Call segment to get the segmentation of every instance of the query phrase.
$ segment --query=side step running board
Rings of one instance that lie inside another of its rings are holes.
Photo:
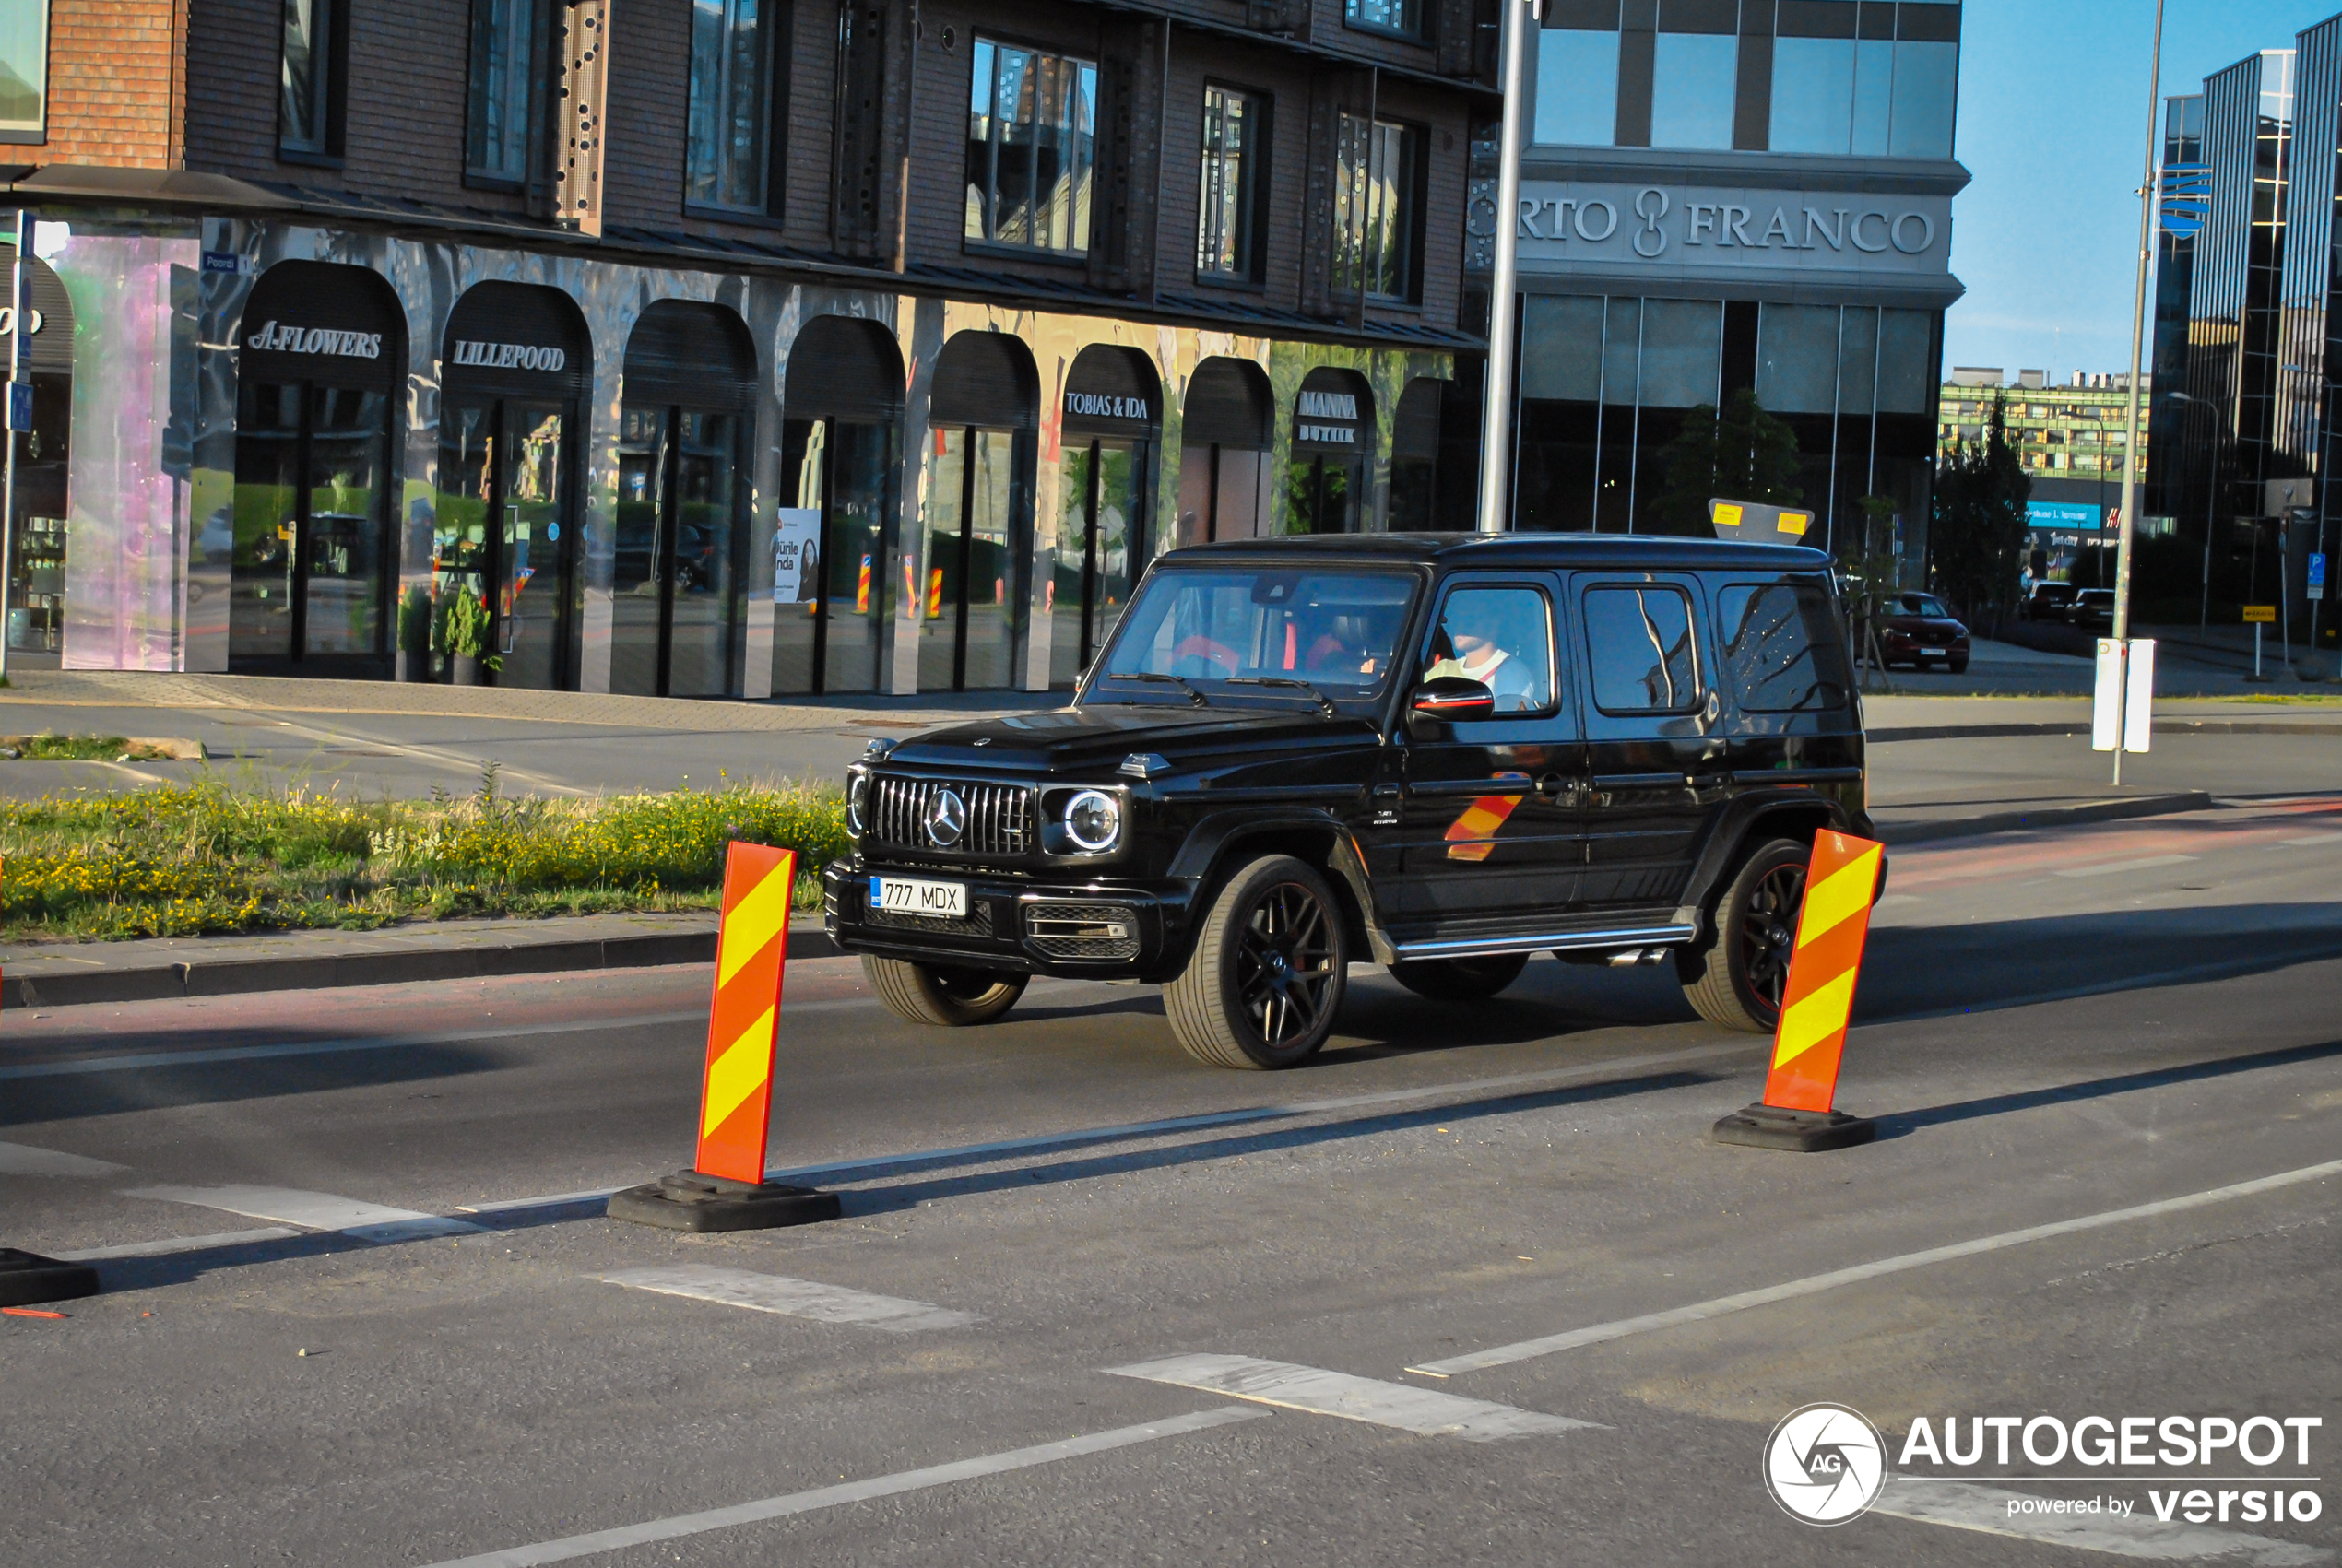
[[[1493,956],[1555,950],[1688,944],[1697,937],[1697,926],[1689,924],[1602,930],[1580,930],[1558,933],[1399,942],[1393,944],[1394,961]]]

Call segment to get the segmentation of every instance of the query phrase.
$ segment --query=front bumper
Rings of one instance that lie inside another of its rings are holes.
[[[856,856],[833,862],[823,871],[823,909],[826,932],[841,949],[940,964],[1088,979],[1157,978],[1177,956],[1177,938],[1184,934],[1190,890],[1184,885],[1092,879],[1060,882],[927,867],[888,867]],[[872,908],[869,885],[874,876],[899,876],[964,883],[967,890],[967,918],[955,920],[903,914]]]

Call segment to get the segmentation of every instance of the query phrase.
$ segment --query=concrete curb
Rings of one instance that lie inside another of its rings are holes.
[[[1892,846],[2005,831],[2158,816],[2213,808],[2218,803],[2207,791],[2189,791],[2165,795],[2093,801],[2074,805],[2015,810],[1946,820],[1881,824],[1876,831],[1881,841]]]
[[[2090,734],[2091,725],[2081,721],[2049,721],[2043,722],[1881,727],[1865,732],[1870,743],[2042,736],[2078,736]],[[2153,722],[2156,731],[2208,734],[2342,736],[2342,720],[2288,723],[2277,721],[2181,718],[2158,718]]]
[[[512,942],[499,946],[470,940],[457,948],[265,959],[196,960],[116,969],[0,977],[0,1009],[91,1004],[714,962],[716,933],[710,929],[581,939]],[[2193,791],[2007,811],[1954,819],[1882,824],[1877,831],[1883,843],[1898,845],[2006,831],[2209,809],[2218,803],[2207,792]],[[791,925],[787,957],[798,960],[840,956],[820,925],[809,920]]]
[[[199,960],[119,969],[22,976],[0,975],[0,1009],[328,988],[678,964],[714,962],[717,934],[712,930],[490,945],[474,942],[446,949],[266,959]],[[790,929],[787,956],[794,960],[837,956],[838,950],[817,923]]]

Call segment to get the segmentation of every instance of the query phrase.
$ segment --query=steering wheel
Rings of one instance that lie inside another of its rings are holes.
[[[1201,634],[1190,634],[1171,650],[1172,669],[1166,672],[1186,678],[1224,678],[1235,675],[1240,667],[1240,662],[1234,651],[1215,641]]]

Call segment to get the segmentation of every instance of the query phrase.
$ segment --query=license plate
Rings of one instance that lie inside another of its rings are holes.
[[[872,877],[869,894],[871,907],[887,912],[938,918],[965,919],[967,915],[966,887],[962,883],[895,878]]]
[[[1947,657],[1947,651],[1940,648],[1922,648],[1919,652],[1921,658],[1939,658]]]

